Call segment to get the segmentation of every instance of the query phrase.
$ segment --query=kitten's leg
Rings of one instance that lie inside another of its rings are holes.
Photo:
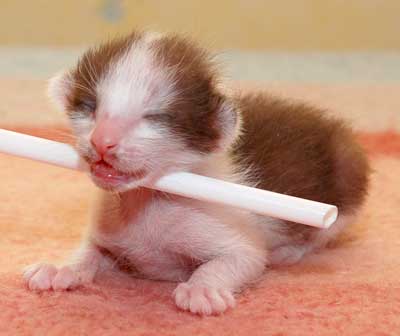
[[[292,265],[300,261],[303,257],[307,253],[312,250],[312,246],[306,244],[302,246],[294,245],[287,245],[279,247],[271,251],[269,258],[269,265]]]
[[[195,313],[207,315],[224,312],[227,308],[235,306],[235,302],[233,294],[240,289],[246,284],[255,280],[262,274],[266,263],[266,249],[261,248],[239,232],[232,232],[230,228],[225,227],[219,223],[212,223],[208,225],[205,224],[200,226],[191,224],[191,227],[202,228],[200,233],[198,229],[195,235],[191,235],[194,240],[193,242],[187,241],[195,255],[200,252],[206,254],[205,259],[209,260],[197,268],[192,275],[189,280],[178,285],[174,292],[175,302],[179,308]],[[208,224],[213,221],[209,219]]]
[[[107,258],[99,251],[97,247],[89,243],[87,243],[80,248],[70,262],[63,266],[59,267],[49,264],[36,264],[29,266],[25,269],[23,277],[24,281],[30,290],[36,290],[40,291],[49,290],[62,290],[71,289],[83,284],[87,284],[92,282],[97,272],[100,268],[105,267],[108,262]]]

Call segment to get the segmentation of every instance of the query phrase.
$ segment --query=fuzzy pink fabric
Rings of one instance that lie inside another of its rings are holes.
[[[359,138],[369,150],[374,170],[370,196],[365,210],[356,223],[330,248],[311,256],[296,266],[267,270],[259,283],[238,296],[237,307],[221,316],[197,317],[177,310],[171,298],[175,284],[141,280],[111,274],[105,275],[93,285],[68,292],[48,292],[39,294],[26,290],[21,279],[21,269],[26,265],[43,260],[58,262],[64,259],[78,243],[87,221],[90,199],[95,189],[83,174],[0,154],[1,183],[0,222],[0,334],[11,335],[248,335],[400,335],[400,270],[399,266],[400,246],[400,136],[392,132],[383,134],[363,134]],[[47,130],[24,130],[43,136],[55,133]]]

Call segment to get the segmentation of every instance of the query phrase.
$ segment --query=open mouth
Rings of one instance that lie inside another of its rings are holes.
[[[121,184],[125,184],[142,178],[147,174],[143,169],[128,173],[122,172],[113,167],[113,166],[102,160],[98,162],[91,164],[90,169],[92,175],[96,180],[102,184],[105,184],[111,186],[116,186]]]

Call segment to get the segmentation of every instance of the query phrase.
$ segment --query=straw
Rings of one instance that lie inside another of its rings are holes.
[[[153,184],[145,187],[200,200],[235,207],[262,215],[274,217],[298,223],[321,228],[329,228],[336,220],[338,213],[336,206],[295,197],[250,187],[187,172],[176,172],[162,177]],[[62,167],[79,170],[85,170],[86,166],[72,146],[62,143],[1,129],[0,130],[0,152],[47,163]]]

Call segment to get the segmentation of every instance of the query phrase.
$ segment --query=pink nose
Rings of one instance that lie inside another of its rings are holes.
[[[91,136],[91,142],[94,147],[99,155],[103,156],[112,149],[114,149],[118,144],[121,138],[121,127],[115,122],[111,119],[112,120],[108,120],[100,121],[95,128]]]

